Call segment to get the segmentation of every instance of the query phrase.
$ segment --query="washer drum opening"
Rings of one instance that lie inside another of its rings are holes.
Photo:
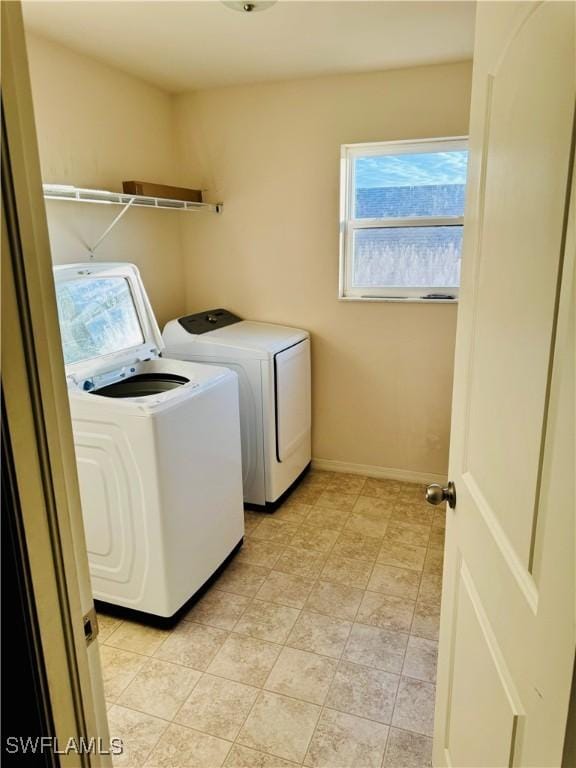
[[[91,392],[100,396],[115,398],[141,397],[161,394],[186,384],[190,381],[188,378],[175,374],[165,373],[147,373],[143,374],[139,374]]]

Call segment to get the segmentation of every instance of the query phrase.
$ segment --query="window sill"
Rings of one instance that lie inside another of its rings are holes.
[[[416,297],[389,297],[385,298],[379,297],[339,296],[337,300],[344,302],[382,303],[415,303],[432,305],[443,304],[441,305],[452,304],[458,304],[459,298],[457,297],[453,299],[428,299]]]

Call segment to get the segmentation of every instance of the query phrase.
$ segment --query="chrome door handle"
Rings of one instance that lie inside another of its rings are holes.
[[[425,496],[427,502],[433,505],[438,505],[445,501],[447,501],[450,508],[454,509],[456,505],[456,489],[453,482],[449,480],[447,487],[444,488],[438,484],[432,484],[427,487]]]

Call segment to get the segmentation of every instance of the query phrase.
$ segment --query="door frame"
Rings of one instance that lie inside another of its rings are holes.
[[[1,3],[2,39],[2,389],[4,404],[4,427],[10,441],[16,490],[21,516],[21,528],[27,551],[31,593],[29,598],[35,609],[49,703],[52,711],[55,743],[43,749],[52,752],[61,766],[110,766],[106,711],[96,638],[98,626],[92,618],[92,636],[86,639],[84,618],[93,607],[75,461],[73,439],[57,315],[50,249],[43,195],[24,32],[20,2]],[[101,740],[86,748],[92,738]]]

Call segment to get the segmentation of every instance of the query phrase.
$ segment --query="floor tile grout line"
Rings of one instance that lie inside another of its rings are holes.
[[[319,723],[326,708],[325,703],[323,706],[315,728],[310,740],[308,746],[304,760],[305,761],[311,744],[314,738]],[[398,692],[400,686],[401,676],[399,675],[399,680],[396,688],[394,702],[392,709],[392,719],[394,713]],[[345,652],[351,635],[352,627],[348,634],[348,637],[339,658],[339,665],[342,659]],[[388,734],[382,757],[382,764],[385,758],[388,741],[389,732],[391,727],[391,723],[388,727]],[[352,622],[352,626],[356,623],[356,619],[361,605],[362,600],[357,608]],[[377,561],[377,557],[372,566],[370,577],[368,583],[370,582]],[[347,523],[351,516],[351,512],[346,519],[344,526],[341,530],[345,530]],[[406,653],[406,648],[403,653],[402,666],[402,670],[404,665]],[[419,588],[423,575],[423,568],[420,572],[419,583]],[[333,684],[334,678],[337,673],[337,669],[332,679],[331,688]],[[326,699],[329,696],[330,688],[326,695]],[[362,591],[366,593],[367,589]]]
[[[182,664],[181,662],[170,659],[165,659],[160,656],[144,654],[137,651],[128,650],[124,648],[119,648],[114,645],[107,645],[106,648],[113,648],[114,650],[123,651],[134,654],[135,656],[139,656],[150,661],[158,661],[180,667],[183,669],[190,669],[196,672],[204,672],[205,670],[194,667],[188,664]],[[208,626],[195,621],[188,621],[189,624],[196,624],[201,627]],[[219,630],[223,632],[228,632],[229,637],[233,630]],[[228,638],[227,637],[222,644],[223,646]],[[210,629],[217,629],[217,627],[210,627]],[[154,653],[159,650],[161,646],[159,646]]]
[[[315,724],[314,729],[306,746],[301,764],[304,764],[307,756],[310,745],[313,739],[324,710],[324,706],[321,705],[319,714]],[[256,700],[250,711],[244,720],[242,725],[238,732],[234,743],[236,744],[237,740],[241,733],[243,728],[255,706],[260,696]],[[320,576],[323,569],[321,569],[317,574],[312,583],[310,591],[308,596],[310,595],[314,588],[320,580]],[[330,548],[326,554],[324,562],[327,560],[337,541],[340,535],[339,531],[335,542]],[[330,683],[330,686],[326,694],[326,698],[327,697],[335,676],[337,672],[338,666],[336,666],[335,670]],[[345,643],[336,664],[339,664],[341,657],[344,652],[347,643]],[[287,643],[291,633],[289,633],[285,641],[283,646],[284,648],[289,647]],[[304,606],[301,610],[298,617],[294,623],[293,628],[302,614],[304,609]],[[274,668],[282,652],[278,656],[275,663],[271,669],[270,674]],[[351,626],[346,641],[348,641],[349,636],[351,632]],[[316,505],[312,505],[312,509],[314,509]],[[304,519],[303,524],[309,515]],[[349,517],[347,514],[346,521],[347,521]],[[298,698],[294,700],[300,701]],[[267,680],[268,680],[270,675],[269,674]],[[281,557],[282,555],[278,556]]]
[[[333,656],[329,656],[315,651],[306,651],[322,658],[329,658],[337,661],[337,665],[332,676],[329,688],[324,701],[325,702],[332,686],[339,667],[344,659],[344,655],[349,644],[354,625],[363,623],[357,621],[358,616],[362,603],[362,596],[354,612],[353,617],[347,616],[345,619],[341,616],[335,616],[329,612],[329,609],[324,613],[320,610],[307,606],[306,604],[315,588],[319,583],[324,582],[337,586],[347,586],[341,582],[331,580],[331,577],[323,574],[324,567],[326,563],[343,534],[349,531],[363,536],[367,536],[363,531],[358,531],[346,528],[353,515],[353,511],[359,497],[366,494],[361,493],[363,492],[366,479],[357,492],[347,495],[356,497],[350,508],[341,511],[346,513],[341,525],[335,530],[337,534],[331,546],[324,552],[316,550],[306,550],[322,556],[323,565],[315,574],[314,578],[310,579],[309,589],[305,601],[302,606],[298,607],[291,605],[284,606],[299,611],[292,627],[292,630],[297,622],[305,611],[317,615],[324,615],[330,618],[349,622],[350,626],[346,639],[343,644],[342,649],[337,659]],[[287,548],[289,547],[301,528],[307,524],[307,520],[315,509],[329,509],[318,503],[321,497],[319,497],[311,504],[306,504],[303,500],[302,505],[310,507],[308,511],[303,517],[296,520],[288,520],[290,527],[294,526],[289,540],[284,542],[278,546],[280,551],[271,566],[268,564],[264,567],[267,572],[256,592],[249,595],[238,592],[229,591],[226,586],[222,589],[215,584],[213,588],[217,591],[235,596],[249,598],[242,612],[231,627],[224,628],[215,624],[211,624],[207,618],[202,621],[196,621],[192,620],[192,622],[202,626],[212,627],[220,631],[225,630],[227,634],[225,639],[212,658],[213,659],[233,632],[245,613],[255,601],[267,602],[276,605],[282,606],[285,604],[276,602],[273,600],[267,600],[257,596],[260,590],[275,569],[278,561]],[[154,655],[158,649],[155,649],[152,655],[139,652],[106,643],[102,643],[110,647],[122,651],[126,651],[135,655],[139,656],[149,661],[143,663],[143,667],[151,662],[152,659],[170,663],[183,669],[190,669],[199,673],[198,679],[184,701],[178,708],[171,721],[164,722],[174,722],[174,718],[177,717],[184,704],[205,674],[214,674],[207,671],[207,669],[201,670],[169,660],[162,659]],[[423,567],[419,571],[419,590],[414,600],[407,598],[403,598],[412,602],[415,606],[417,602],[430,605],[437,601],[427,600],[420,600],[420,587],[426,575],[437,575],[432,571],[426,572],[426,567],[429,553],[434,552],[441,552],[441,547],[431,546],[431,541],[432,529],[434,518],[432,518],[429,527],[427,544],[425,548],[425,553]],[[368,592],[373,592],[376,594],[390,594],[377,592],[366,588],[373,574],[378,561],[379,554],[385,540],[386,530],[381,537],[368,536],[368,538],[376,538],[380,541],[379,552],[375,560],[371,560],[371,565],[369,581],[364,588],[358,588],[360,592],[364,595]],[[401,678],[405,677],[434,686],[429,680],[423,680],[403,674],[404,668],[404,663],[407,649],[405,648],[403,654],[402,668],[400,674],[393,673],[399,680],[395,694],[395,700],[392,711],[391,720],[394,714]],[[411,625],[409,629],[405,631],[396,629],[394,626],[382,626],[376,625],[376,628],[395,632],[409,636],[421,637],[418,634],[412,631],[415,616],[415,612],[413,607]],[[335,711],[342,711],[332,707],[327,707],[324,702],[320,707],[320,711],[316,725],[308,743],[304,759],[305,759],[323,713],[327,709],[332,709]],[[254,704],[242,722],[236,738],[233,743],[237,743],[237,738],[241,731],[253,708],[262,692],[266,691],[265,687],[253,686],[258,692]],[[268,640],[266,641],[283,648],[291,648],[288,644],[291,631],[286,636],[282,643]],[[122,690],[116,700],[123,695],[125,691],[131,684],[134,679],[139,673],[138,671]],[[281,693],[279,695],[299,701],[304,701],[306,700]],[[275,547],[278,543],[267,539],[254,539],[257,541],[265,541]],[[380,669],[369,664],[361,664],[359,665],[369,669]],[[320,490],[320,496],[330,488],[325,485]],[[384,749],[383,760],[385,760],[388,743],[388,737]],[[334,493],[341,494],[346,494],[347,488],[342,490],[334,491]],[[406,523],[410,524],[413,521],[408,520],[399,520],[393,522]],[[314,523],[309,525],[313,528],[323,529],[322,527]],[[406,729],[409,733],[425,736],[418,731],[410,731]],[[382,725],[380,721],[369,718],[363,718]],[[388,524],[394,514],[394,509],[387,520]],[[118,627],[115,627],[107,638],[114,634]],[[248,565],[260,565],[249,561],[246,561]],[[427,638],[422,635],[423,639],[434,641],[432,638]],[[371,627],[375,625],[366,624],[362,626]],[[392,723],[383,725],[388,725],[389,729],[392,728]],[[206,733],[203,731],[191,728],[201,733]],[[288,575],[298,575],[293,573],[288,572]],[[252,635],[242,635],[240,636],[253,637]],[[278,657],[272,668],[277,664]],[[230,750],[229,750],[225,759],[229,756]],[[222,677],[225,681],[230,678]],[[390,595],[396,597],[402,597],[404,596]],[[160,645],[162,645],[167,638],[165,638]],[[403,542],[395,542],[400,545]],[[190,729],[190,726],[182,726],[185,727]],[[225,741],[230,741],[230,739],[225,739]],[[218,674],[214,677],[220,677]],[[270,693],[276,693],[271,690]],[[125,706],[119,704],[116,706]],[[142,714],[148,714],[143,711]],[[416,570],[414,569],[405,569],[408,570]],[[358,558],[350,558],[354,560]],[[352,714],[344,712],[344,714]]]
[[[202,671],[198,679],[193,686],[190,692],[186,697],[180,704],[172,718],[171,722],[175,723],[176,721],[175,719],[178,715],[194,691],[204,676],[208,672]]]
[[[342,621],[347,621],[354,625],[354,624],[365,627],[379,629],[405,635],[408,637],[413,636],[436,643],[435,639],[410,631],[398,629],[391,625],[385,626],[367,624],[357,620],[357,614],[361,607],[360,604],[356,610],[354,619],[333,615],[335,614],[324,613],[316,609],[303,607],[297,608],[280,604],[280,607],[290,607],[294,610],[298,610],[300,614],[307,612]],[[108,645],[104,643],[107,647],[140,657],[148,662],[153,661],[157,661],[179,667],[183,669],[193,670],[202,674],[208,670],[201,670],[196,667],[178,662],[171,659],[162,658],[155,655],[161,646],[151,655],[128,649],[116,646]],[[288,644],[289,636],[283,643],[242,632],[236,630],[236,624],[241,620],[242,616],[240,616],[232,628],[226,629],[197,621],[187,620],[188,623],[211,628],[217,629],[228,632],[228,636],[215,654],[215,656],[231,634],[263,641],[280,647],[285,647],[294,648]],[[334,659],[335,657],[315,651],[306,651],[324,658],[329,658]],[[369,592],[377,595],[386,593],[375,592],[368,590],[361,590],[364,592]],[[378,669],[380,668],[367,664],[362,664],[358,662],[353,662],[365,666]],[[276,605],[273,601],[261,600],[259,601]],[[135,673],[134,677],[136,677],[142,672],[142,668]],[[351,630],[347,638],[347,644],[350,638]],[[133,677],[126,687],[132,683]],[[293,626],[298,622],[298,616]],[[431,681],[421,680],[425,683]],[[386,595],[389,596],[396,597],[396,595]],[[122,695],[124,688],[119,695]],[[248,605],[245,610],[250,606]]]
[[[160,741],[172,723],[172,721],[168,721],[163,718],[157,718],[156,716],[152,716],[139,710],[133,708],[118,704],[117,706],[130,710],[139,714],[144,714],[150,717],[154,717],[157,719],[161,720],[165,723],[165,727],[158,736],[149,750],[144,759],[144,765],[146,764],[149,758]]]
[[[355,622],[353,621],[349,630],[347,637],[337,661],[337,665],[324,699],[319,716],[308,743],[304,757],[303,764],[306,762],[311,744],[312,744],[320,723],[327,708],[326,703],[333,685],[349,641],[352,631]],[[360,606],[359,603],[355,616],[356,616]]]
[[[395,693],[394,700],[391,713],[391,720],[390,724],[383,757],[381,765],[383,766],[386,755],[387,746],[390,734],[390,730],[393,726],[394,716],[395,714],[399,691],[402,680],[402,673],[404,666],[406,654],[406,650],[405,650],[399,682]]]
[[[155,660],[154,657],[145,657],[148,658],[148,662],[144,664],[135,674],[129,681],[125,687],[122,690],[116,697],[115,703],[121,706],[125,706],[122,704],[120,704],[119,700],[127,691],[130,686],[134,683],[136,679],[143,671],[145,667],[149,664],[151,660]],[[187,667],[183,665],[175,664],[172,662],[164,662],[164,660],[159,659],[157,660],[165,663],[172,664],[182,669],[186,669],[194,672],[198,672],[201,677],[202,673],[200,671],[191,667]],[[199,679],[193,684],[194,688],[200,678]]]
[[[314,586],[319,580],[319,576],[318,574],[316,578],[312,584],[310,591],[311,592]],[[348,639],[350,635],[350,631],[349,631],[347,640],[340,655],[340,659],[341,658],[344,652]],[[202,678],[203,675],[207,673],[203,672],[202,672],[200,677],[196,682],[194,688]],[[233,630],[240,619],[240,616],[238,619],[232,627]],[[245,608],[241,615],[243,615],[243,614],[248,607],[250,603],[248,603],[245,607]],[[180,707],[175,714],[174,717],[177,717],[178,712],[180,711],[181,707]],[[348,515],[346,519],[346,521],[349,519],[350,515]],[[355,618],[357,613],[359,608],[358,607],[355,616]],[[126,687],[126,688],[130,685],[130,681]],[[339,533],[337,538],[339,538],[340,534]],[[345,521],[344,526],[345,528],[346,523]],[[302,611],[300,609],[300,615]],[[332,547],[329,551],[331,551]],[[254,599],[254,595],[252,599]],[[293,535],[292,540],[294,537]],[[112,635],[114,632],[113,630]],[[122,694],[121,692],[120,697]],[[242,724],[241,729],[243,726]]]
[[[432,523],[431,525],[426,547],[426,551],[422,568],[419,572],[420,574],[419,578],[418,591],[414,603],[414,607],[410,629],[408,633],[408,643],[411,631],[415,615],[415,606],[419,596],[421,584],[424,577],[424,570],[427,556],[430,549],[430,539],[432,528]],[[386,741],[382,755],[381,766],[384,766],[388,749],[388,745],[390,737],[390,733],[392,728],[392,723],[389,724]],[[396,689],[394,703],[392,709],[391,721],[393,719],[397,701],[398,693],[400,686],[400,680]],[[403,672],[407,650],[407,645],[403,653],[402,668],[401,672]],[[378,557],[377,557],[371,571],[369,583],[374,571],[375,566],[378,562]],[[361,602],[356,611],[354,623],[360,609]],[[393,516],[393,512],[388,520],[390,521]],[[349,637],[345,647],[348,645]],[[364,593],[368,592],[365,588]],[[345,648],[343,652],[345,654]],[[324,712],[325,707],[323,707]]]
[[[278,604],[282,607],[288,607],[299,611],[299,613],[306,612],[312,613],[343,621],[347,621],[357,625],[379,629],[417,637],[426,640],[430,640],[436,643],[435,639],[416,633],[411,630],[405,630],[397,629],[391,625],[387,626],[371,625],[357,620],[358,614],[361,604],[357,608],[353,619],[344,618],[333,614],[327,613],[308,607],[305,605],[300,608]],[[155,655],[164,643],[164,640],[159,647],[151,654],[146,654],[135,650],[109,644],[105,642],[100,644],[109,648],[138,656],[147,661],[157,661],[169,664],[185,669],[196,671],[202,673],[207,671],[169,659],[163,658]],[[250,605],[247,605],[242,614],[236,621],[232,628],[224,628],[195,620],[187,619],[183,619],[189,624],[194,624],[198,626],[207,627],[220,630],[228,633],[228,637],[224,640],[223,645],[231,634],[235,634],[244,637],[248,637],[266,642],[280,647],[287,646],[287,640],[282,643],[272,640],[236,631],[236,625]],[[397,595],[372,591],[365,588],[362,592],[368,592],[372,594],[397,597]],[[328,658],[335,658],[327,654],[323,654],[316,651],[311,652],[317,655]],[[265,600],[253,596],[261,602],[270,603],[277,606],[273,601]],[[338,586],[345,586],[338,583],[326,582]],[[322,581],[319,577],[313,584]],[[136,676],[143,670],[140,670],[134,675]],[[222,646],[221,645],[215,655],[216,655]],[[431,603],[424,603],[430,606]]]
[[[330,705],[325,703],[321,705],[307,700],[301,699],[291,695],[268,690],[263,688],[258,688],[258,695],[248,714],[242,722],[238,735],[239,735],[245,723],[257,702],[260,695],[265,693],[289,699],[294,702],[312,705],[318,707],[322,710],[334,711],[346,715],[369,721],[369,722],[390,727],[410,733],[431,738],[426,734],[420,731],[412,730],[393,725],[391,718],[390,722],[385,722],[363,715],[359,715]],[[117,706],[164,722],[169,725],[172,724],[181,726],[181,727],[226,741],[233,741],[224,737],[215,735],[194,727],[177,722],[174,719],[168,720],[164,717],[156,715],[152,715],[148,712],[139,709],[134,706],[130,706],[114,702],[111,706]],[[397,675],[400,680],[404,676]],[[236,743],[236,736],[232,743]],[[421,683],[427,681],[417,681]],[[221,679],[228,680],[226,677]],[[249,748],[256,749],[254,746]],[[281,757],[279,754],[275,756]],[[433,684],[429,683],[428,684],[433,686]],[[259,751],[265,751],[260,749]]]
[[[432,526],[431,524],[430,529],[423,566],[419,572],[418,589],[414,603],[414,607],[408,635],[408,641],[409,643],[410,632],[414,618],[416,602],[420,593],[421,584],[424,576],[424,572],[426,557],[430,548],[429,545]],[[403,670],[408,646],[406,646],[403,653],[401,673],[399,677],[399,681],[395,693],[394,702],[392,709],[391,720],[393,720]],[[381,765],[383,766],[385,760],[392,723],[389,723],[386,741],[382,755]],[[326,706],[324,705],[313,734],[309,743],[306,755],[307,757],[309,749]],[[373,564],[368,582],[369,584],[372,578],[375,568],[378,563],[378,555]],[[340,662],[350,639],[351,632],[350,631],[348,638],[341,655]],[[353,625],[356,623],[356,619],[362,603],[362,600],[356,610]],[[349,515],[344,525],[344,529],[350,517]],[[389,522],[393,516],[393,512],[388,520]],[[364,594],[369,590],[363,589]]]
[[[362,590],[364,592],[371,592],[377,594],[381,594],[388,595],[394,597],[399,597],[410,601],[415,603],[418,598],[418,594],[413,600],[409,597],[398,595],[392,593],[384,592],[377,592],[374,590],[369,590],[367,587]],[[257,592],[256,594],[252,596],[252,600],[261,600],[264,602],[269,602],[274,604],[285,605],[281,603],[276,603],[272,600],[267,600],[264,598],[258,598]],[[310,592],[312,592],[315,586],[318,582],[322,580],[322,571],[312,582],[312,584]],[[306,610],[306,604],[300,608],[296,608],[295,606],[285,606],[301,611]],[[357,616],[359,609],[360,611],[361,603],[356,610],[354,619],[352,620],[355,624]],[[275,570],[273,565],[263,583],[264,584],[267,578],[269,578],[271,572]],[[420,573],[419,584],[420,586],[423,576],[423,569],[418,573]],[[318,554],[325,554],[327,559],[329,557],[329,553],[332,551],[333,547],[327,552]],[[239,618],[233,627],[228,631],[234,631],[236,625],[241,618],[240,616]],[[372,575],[374,568],[378,564],[376,560],[372,567],[371,574]],[[317,613],[322,613],[319,611],[315,611],[312,609],[308,609],[312,612]],[[249,607],[249,603],[245,608],[242,616]],[[329,580],[326,576],[325,579],[330,583],[338,583],[336,582],[329,582]],[[352,513],[348,513],[347,520],[348,520]],[[286,543],[286,547],[290,546],[290,543]],[[409,630],[404,634],[411,634]],[[223,629],[220,627],[214,627],[216,628]],[[357,558],[355,558],[349,558],[353,560]],[[262,584],[258,591],[262,588]],[[330,616],[332,614],[324,614]],[[363,563],[367,561],[362,560]],[[333,616],[333,618],[339,618],[334,616]],[[306,518],[305,517],[303,523],[304,523]],[[282,553],[278,556],[281,557]],[[279,573],[283,573],[280,570]],[[403,569],[406,570],[411,570],[409,569]],[[290,575],[295,575],[293,574],[287,574]]]
[[[220,736],[215,736],[204,731],[190,727],[174,721],[168,722],[168,727],[172,725],[183,728],[196,733],[223,741],[228,742],[230,746],[221,765],[222,767],[227,759],[234,744],[231,741]],[[159,740],[155,744],[146,759],[143,768],[155,768],[149,761],[155,748],[157,747],[160,740],[165,734],[167,730],[167,727],[162,733]]]
[[[385,768],[385,764],[387,755],[388,746],[390,739],[390,733],[392,729],[392,725],[388,726],[388,731],[380,764],[380,768]]]
[[[262,693],[270,693],[274,695],[283,696],[292,700],[309,704],[313,704],[315,706],[320,706],[321,710],[316,725],[321,717],[322,710],[322,706],[314,702],[310,702],[284,693],[280,693],[266,689],[263,686],[260,690],[259,694],[239,730],[234,743],[236,744],[242,730],[256,704]],[[303,760],[301,762],[303,765],[307,753],[309,744],[312,738],[312,735],[307,745]],[[274,753],[265,752],[265,754],[269,754],[274,756],[281,757],[281,756]],[[270,671],[271,673],[279,658],[280,653]],[[284,647],[288,647],[285,644]],[[316,728],[315,726],[313,734]]]
[[[188,618],[188,614],[181,619],[185,622],[199,624],[203,626],[207,626],[224,631],[232,632],[237,623],[242,617],[250,605],[255,596],[255,595],[251,598],[247,598],[248,602],[232,626],[233,627],[226,627],[218,626],[214,624],[210,624],[207,620],[199,621],[198,618]],[[223,592],[217,588],[215,584],[210,590],[205,593],[197,605],[199,605],[204,598],[214,592]],[[195,604],[189,613],[193,611],[196,606]],[[233,595],[236,597],[244,597],[240,595]],[[223,593],[224,594],[231,594],[229,593]]]
[[[238,739],[247,721],[261,696],[261,692],[256,699],[254,703],[243,722],[239,730],[234,741],[234,745],[238,743]],[[269,678],[270,674],[274,668],[280,657],[282,651],[280,651],[265,681],[264,682],[264,686]],[[318,575],[312,582],[311,592],[318,580]],[[299,615],[292,627],[293,628],[302,614],[302,609],[300,609]],[[283,648],[286,648],[286,642],[291,634],[289,633],[286,640],[283,644]],[[305,760],[308,748],[308,745],[307,745],[303,760]],[[282,555],[282,552],[274,564],[275,565],[277,564],[278,560]],[[266,754],[271,754],[267,752]],[[274,567],[273,565],[272,571]],[[264,690],[262,687],[262,691]]]

